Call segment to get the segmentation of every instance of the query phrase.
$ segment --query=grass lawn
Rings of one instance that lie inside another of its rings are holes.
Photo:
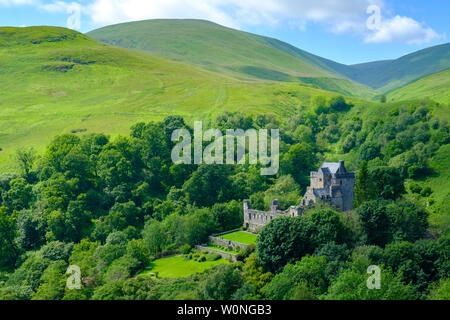
[[[226,240],[235,241],[244,244],[256,244],[257,236],[257,235],[248,232],[240,231],[236,231],[238,232],[234,232],[219,236],[219,238],[222,238]]]
[[[158,272],[158,277],[164,278],[186,277],[195,273],[200,273],[216,265],[231,263],[225,259],[221,259],[214,261],[210,261],[198,262],[194,260],[184,260],[184,257],[181,255],[169,257],[158,259],[150,263],[151,270],[145,270],[140,274],[146,274]]]
[[[170,115],[182,115],[190,125],[196,120],[205,120],[205,125],[213,122],[217,115],[225,111],[244,111],[249,114],[270,113],[282,117],[289,117],[295,109],[317,95],[335,95],[335,93],[291,83],[260,81],[240,81],[230,77],[206,71],[190,65],[171,61],[141,53],[107,46],[69,29],[51,27],[5,28],[1,27],[0,34],[0,173],[18,171],[13,157],[17,149],[32,146],[40,153],[44,152],[47,144],[57,135],[74,132],[80,135],[95,133],[105,133],[114,137],[129,134],[131,126],[137,122],[159,121]]]

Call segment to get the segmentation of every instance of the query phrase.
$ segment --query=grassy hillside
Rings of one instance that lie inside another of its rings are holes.
[[[388,92],[387,96],[389,100],[408,100],[428,97],[438,102],[446,104],[450,103],[450,69],[446,69],[446,70],[421,78],[410,83],[403,87]]]
[[[0,171],[10,170],[11,157],[17,148],[32,146],[41,151],[56,134],[75,132],[81,133],[100,132],[111,134],[128,134],[130,125],[139,121],[159,120],[170,114],[180,114],[188,119],[210,119],[226,110],[230,111],[237,110],[253,113],[260,112],[270,112],[281,115],[288,115],[293,108],[310,100],[313,95],[331,93],[297,84],[272,82],[244,82],[196,68],[186,64],[174,62],[140,53],[113,47],[100,43],[72,30],[50,27],[31,27],[27,28],[0,28]]]
[[[450,43],[440,45],[424,49],[401,57],[395,60],[379,61],[363,64],[353,65],[348,69],[339,69],[339,71],[355,81],[362,83],[372,88],[385,92],[402,86],[418,78],[446,69],[450,67]]]
[[[370,98],[377,94],[365,86],[346,79],[334,69],[334,62],[316,56],[275,39],[227,28],[211,22],[200,20],[145,20],[108,26],[89,32],[89,36],[100,41],[116,46],[144,51],[173,60],[187,62],[218,73],[229,75],[237,79],[283,81],[309,83],[311,78],[316,78],[315,85],[326,90],[330,90],[349,95]]]

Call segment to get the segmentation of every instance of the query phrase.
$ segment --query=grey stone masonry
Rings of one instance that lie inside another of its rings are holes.
[[[341,211],[353,210],[355,174],[346,170],[344,163],[341,159],[338,163],[334,163],[324,162],[317,172],[310,172],[310,184],[300,204],[303,207],[316,203],[320,201],[329,203]]]
[[[295,217],[301,215],[302,211],[299,206],[291,206],[288,210],[284,211],[280,210],[278,203],[278,200],[271,200],[270,211],[267,212],[263,211],[255,210],[251,208],[249,200],[244,200],[244,226],[247,230],[252,231],[256,231],[261,228],[272,220],[276,218],[281,215],[286,215]]]
[[[346,170],[343,160],[336,163],[330,162],[324,162],[318,170],[310,173],[310,185],[307,189],[303,198],[298,206],[292,206],[287,210],[283,211],[279,209],[278,200],[272,200],[270,206],[270,211],[259,211],[251,208],[249,200],[244,200],[243,204],[244,218],[244,228],[250,231],[256,231],[261,228],[272,220],[280,216],[298,216],[302,214],[305,208],[315,203],[322,202],[328,203],[340,211],[347,211],[353,209],[355,174]]]
[[[234,241],[224,239],[219,236],[209,236],[209,242],[214,243],[216,244],[232,250],[236,249],[238,247],[242,249],[243,249],[249,246],[245,244],[244,244]]]
[[[204,246],[198,245],[196,245],[195,248],[200,251],[206,251],[219,254],[222,258],[227,259],[233,262],[236,262],[237,260],[237,256],[234,254],[229,253],[218,250]]]

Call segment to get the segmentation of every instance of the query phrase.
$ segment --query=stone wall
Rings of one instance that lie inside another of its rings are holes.
[[[315,203],[322,202],[328,203],[342,211],[353,210],[355,175],[353,172],[348,172],[345,168],[344,161],[340,160],[339,162],[324,162],[317,172],[310,172],[310,185],[301,201],[300,205],[291,207],[285,211],[281,211],[276,200],[272,200],[270,207],[270,211],[267,212],[255,210],[251,208],[249,200],[244,200],[243,206],[244,212],[244,228],[250,231],[256,231],[264,226],[272,220],[282,215],[289,216],[300,216],[307,207]]]
[[[214,243],[229,249],[232,250],[233,250],[238,247],[242,249],[246,248],[248,245],[233,241],[224,239],[219,236],[209,236],[209,241],[212,243]]]
[[[257,231],[263,227],[267,224],[272,220],[282,215],[289,216],[298,216],[302,214],[302,209],[298,206],[291,206],[288,210],[284,211],[280,210],[278,203],[278,200],[271,200],[270,211],[263,211],[255,210],[251,208],[249,200],[244,200],[244,205],[243,209],[244,213],[244,228],[248,231]]]
[[[208,247],[197,245],[194,248],[200,251],[205,251],[219,254],[222,258],[227,259],[233,262],[236,262],[237,260],[237,256],[233,254],[217,250]]]

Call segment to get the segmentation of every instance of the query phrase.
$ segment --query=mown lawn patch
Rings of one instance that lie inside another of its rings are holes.
[[[179,255],[155,260],[150,263],[151,269],[141,272],[141,274],[149,274],[151,273],[156,274],[157,272],[159,278],[169,278],[186,277],[192,274],[196,273],[200,273],[216,265],[231,263],[227,260],[221,258],[214,261],[210,261],[206,260],[201,262],[191,259],[187,260],[185,256]]]
[[[224,238],[222,239],[238,242],[244,244],[256,244],[257,236],[257,235],[247,232],[242,231],[238,231],[219,236],[219,238]]]

